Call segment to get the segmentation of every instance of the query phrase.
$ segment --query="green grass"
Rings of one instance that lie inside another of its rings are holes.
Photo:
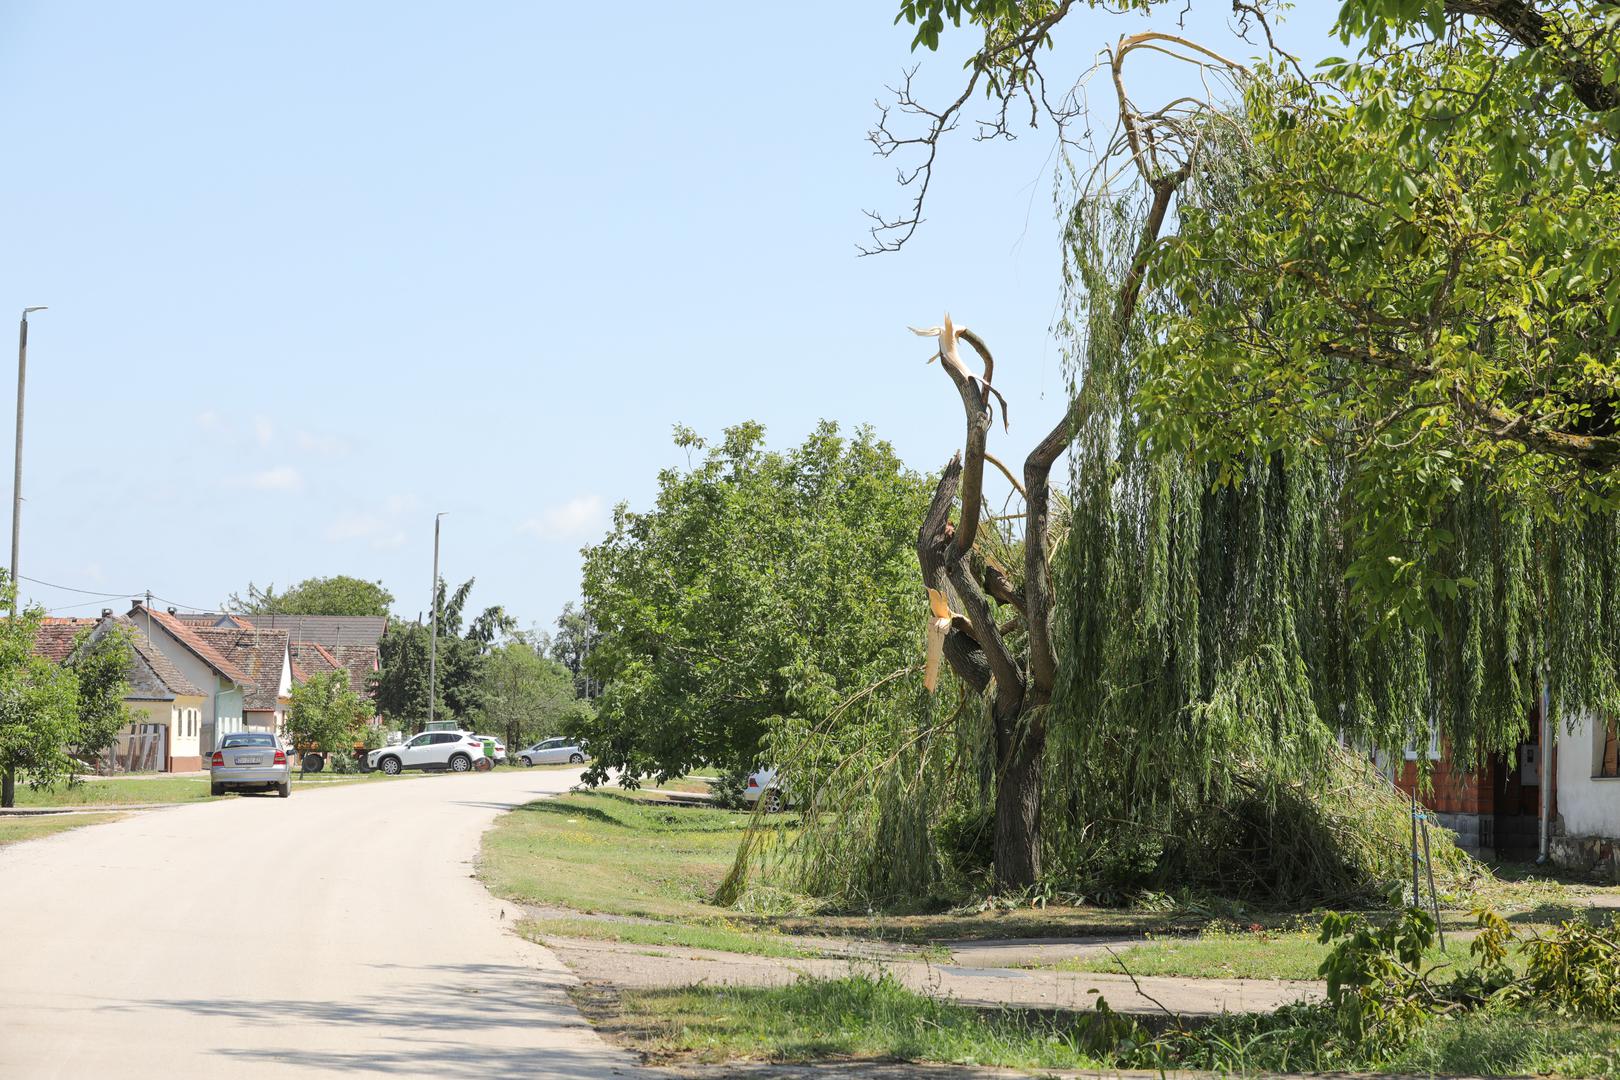
[[[985,1012],[910,992],[889,978],[851,978],[834,980],[804,980],[782,988],[699,987],[671,990],[622,991],[612,1005],[583,998],[580,1005],[609,1035],[630,1043],[655,1061],[679,1058],[718,1061],[747,1058],[781,1061],[811,1061],[830,1058],[894,1059],[970,1063],[1017,1068],[1089,1068],[1105,1063],[1086,1049],[1090,1023],[1072,1017],[1044,1017],[1008,1012]]]
[[[813,950],[808,950],[781,935],[749,932],[719,925],[694,925],[682,923],[626,921],[580,918],[542,918],[521,920],[517,928],[519,935],[545,945],[552,939],[569,938],[614,941],[628,944],[702,949],[773,957],[796,958],[817,955]]]
[[[1115,948],[1112,955],[1105,951],[1040,966],[1044,969],[1086,972],[1121,972],[1121,964],[1136,976],[1179,976],[1195,978],[1220,978],[1314,980],[1330,946],[1318,943],[1315,932],[1302,931],[1255,934],[1209,934],[1195,938],[1173,939]],[[1444,954],[1435,953],[1429,963],[1448,961],[1459,968],[1472,965],[1467,943],[1452,937]]]
[[[571,794],[531,803],[502,816],[485,837],[479,875],[494,894],[521,903],[562,907],[583,912],[711,922],[727,920],[732,914],[710,903],[717,885],[731,866],[749,815],[701,807],[679,807],[609,792]]]
[[[607,1035],[660,1061],[720,1061],[745,1058],[792,1062],[855,1058],[943,1062],[1029,1069],[1195,1068],[1227,1073],[1338,1070],[1485,1076],[1543,1074],[1620,1079],[1620,1023],[1572,1020],[1511,1011],[1473,1013],[1434,1020],[1395,1056],[1378,1060],[1338,1036],[1325,1009],[1298,1005],[1273,1016],[1237,1015],[1144,1046],[1122,1041],[1094,1015],[974,1009],[909,991],[888,977],[801,981],[782,988],[702,987],[579,994],[580,1005]]]
[[[148,803],[170,803],[194,801],[209,798],[209,785],[207,779],[169,776],[154,776],[140,779],[91,779],[72,785],[60,785],[53,789],[34,789],[19,784],[17,792],[17,806],[59,806],[122,805]]]
[[[0,817],[0,846],[38,838],[85,826],[116,820],[123,815],[115,813],[101,814],[67,814],[25,815]]]
[[[154,776],[126,779],[88,779],[73,785],[60,785],[52,789],[34,789],[20,784],[17,790],[17,806],[29,807],[117,806],[192,802],[212,798],[207,777]],[[313,774],[301,780],[295,770],[293,777],[294,790],[312,790],[358,782],[377,782],[391,779],[380,773],[362,774]]]

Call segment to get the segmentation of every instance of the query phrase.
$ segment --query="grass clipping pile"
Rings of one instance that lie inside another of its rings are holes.
[[[1175,882],[1197,891],[1274,907],[1341,906],[1369,903],[1399,903],[1403,890],[1410,890],[1412,863],[1411,802],[1368,763],[1349,752],[1330,752],[1319,779],[1272,785],[1237,777],[1226,798],[1184,815],[1186,827],[1166,843],[1156,876],[1161,883]],[[1450,830],[1431,828],[1427,839],[1436,888],[1443,896],[1468,894],[1484,869],[1457,845]]]

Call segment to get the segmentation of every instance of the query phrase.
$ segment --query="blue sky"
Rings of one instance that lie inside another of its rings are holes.
[[[0,96],[8,135],[0,315],[39,303],[30,338],[21,574],[85,593],[25,582],[25,596],[63,614],[94,614],[103,593],[153,593],[183,607],[210,607],[244,586],[341,573],[383,580],[412,616],[429,596],[433,512],[444,510],[444,576],[479,579],[475,603],[502,603],[525,623],[547,623],[578,588],[579,547],[601,537],[614,502],[646,506],[659,468],[685,460],[669,440],[677,422],[710,434],[745,418],[763,421],[775,446],[799,441],[820,418],[874,426],[919,471],[940,468],[960,441],[960,405],[908,325],[933,325],[947,308],[991,342],[1015,424],[998,449],[1017,459],[1063,411],[1061,348],[1049,333],[1059,295],[1048,127],[1000,145],[973,144],[962,130],[944,150],[924,229],[902,254],[856,259],[865,207],[900,208],[891,165],[874,159],[864,140],[878,98],[912,57],[891,3],[626,5],[341,3],[52,3],[0,3]],[[1143,19],[1083,13],[1063,26],[1059,54],[1070,73]],[[1324,32],[1335,4],[1311,2],[1285,35],[1307,57],[1339,51]],[[957,54],[925,57],[919,92],[937,101],[960,80]],[[1212,0],[1190,34],[1244,57]],[[1173,95],[1185,74],[1146,68],[1133,93]],[[10,355],[0,348],[0,416],[12,410]]]

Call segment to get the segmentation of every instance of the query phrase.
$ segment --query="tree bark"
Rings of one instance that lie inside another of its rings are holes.
[[[1038,711],[1021,707],[1011,716],[996,718],[997,768],[994,839],[994,873],[998,888],[1013,891],[1029,889],[1040,881],[1042,868],[1041,812],[1045,730]]]
[[[7,765],[3,770],[3,776],[0,776],[0,808],[12,808],[15,804],[15,769]]]

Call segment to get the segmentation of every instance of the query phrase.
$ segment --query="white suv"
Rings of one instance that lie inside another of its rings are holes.
[[[472,768],[474,758],[484,755],[483,742],[477,735],[463,731],[433,731],[422,733],[396,746],[388,746],[368,752],[366,759],[367,769],[378,769],[389,775],[395,775],[406,769],[443,770],[466,772]]]

